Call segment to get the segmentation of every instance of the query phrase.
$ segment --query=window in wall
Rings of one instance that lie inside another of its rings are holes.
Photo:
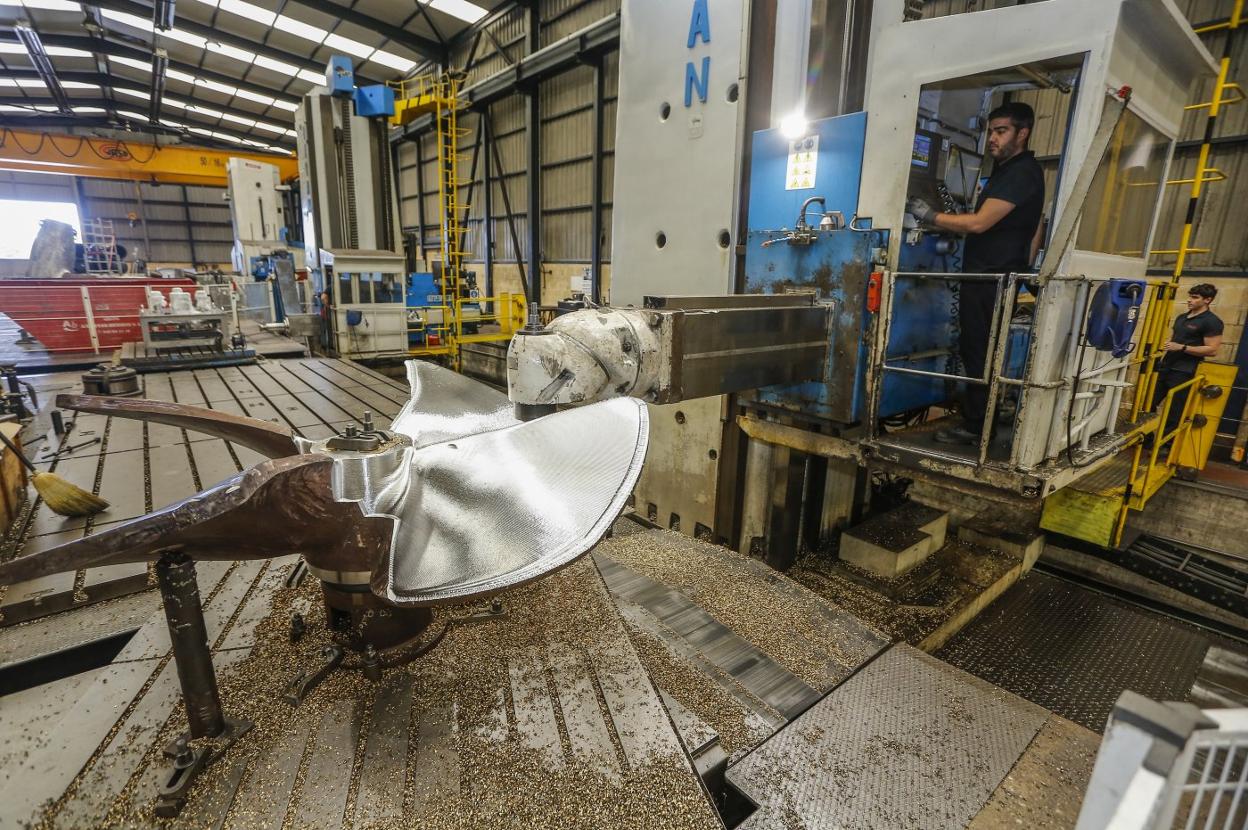
[[[1143,257],[1156,206],[1163,187],[1162,179],[1171,143],[1170,139],[1129,109],[1124,112],[1092,184],[1083,214],[1076,244],[1077,249],[1133,257]]]
[[[77,206],[71,203],[25,200],[0,199],[0,258],[11,259],[28,259],[42,220],[49,219],[65,223],[73,227],[77,235],[76,240],[81,242],[81,226]]]
[[[402,279],[400,275],[386,273],[377,275],[379,282],[375,283],[375,302],[382,303],[401,303],[405,301]]]

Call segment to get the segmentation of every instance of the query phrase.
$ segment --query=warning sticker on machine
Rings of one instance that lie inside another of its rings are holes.
[[[819,136],[808,136],[790,142],[786,175],[786,190],[809,189],[815,186]]]

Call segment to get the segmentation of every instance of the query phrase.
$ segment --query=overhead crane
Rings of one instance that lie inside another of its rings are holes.
[[[248,158],[277,166],[284,181],[298,175],[298,160],[292,156],[145,143],[121,139],[14,129],[0,127],[0,169],[21,172],[37,172],[168,184],[201,185],[223,187],[227,186],[227,159],[232,158]]]

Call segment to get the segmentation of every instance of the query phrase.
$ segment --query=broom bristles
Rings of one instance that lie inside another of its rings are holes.
[[[47,472],[38,472],[31,475],[31,482],[41,497],[51,510],[60,515],[71,517],[89,516],[102,511],[110,505],[107,501],[67,481],[58,475]]]

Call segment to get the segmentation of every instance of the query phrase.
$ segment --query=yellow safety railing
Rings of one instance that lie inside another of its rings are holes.
[[[526,317],[526,301],[522,294],[502,293],[494,296],[460,298],[449,304],[454,310],[453,316],[444,316],[448,306],[441,303],[414,307],[409,306],[409,312],[417,312],[422,322],[409,325],[409,334],[418,335],[423,342],[409,349],[413,356],[438,356],[455,355],[461,345],[468,343],[499,342],[509,341],[517,330],[523,327]],[[477,326],[477,332],[465,333],[465,326]]]
[[[1114,542],[1120,542],[1129,510],[1142,510],[1159,488],[1175,474],[1181,447],[1191,434],[1193,417],[1200,391],[1208,381],[1200,375],[1168,391],[1155,420],[1140,423],[1155,393],[1160,359],[1164,354],[1164,345],[1169,339],[1177,287],[1191,255],[1209,253],[1210,249],[1193,245],[1198,207],[1206,185],[1227,181],[1227,173],[1210,164],[1216,120],[1223,108],[1243,102],[1246,97],[1242,86],[1229,80],[1233,34],[1244,22],[1245,0],[1235,0],[1229,19],[1195,29],[1198,34],[1223,30],[1228,32],[1217,76],[1209,100],[1186,106],[1185,111],[1206,111],[1206,124],[1194,171],[1190,177],[1167,180],[1167,186],[1185,186],[1190,188],[1186,217],[1177,247],[1172,249],[1151,249],[1150,255],[1175,255],[1176,259],[1170,279],[1150,281],[1147,309],[1141,327],[1139,356],[1131,361],[1139,370],[1134,389],[1130,419],[1133,427],[1128,440],[1135,443],[1126,494],[1119,514]],[[1182,418],[1175,429],[1167,433],[1165,427],[1176,395],[1187,392]],[[1151,435],[1151,447],[1144,447]]]

